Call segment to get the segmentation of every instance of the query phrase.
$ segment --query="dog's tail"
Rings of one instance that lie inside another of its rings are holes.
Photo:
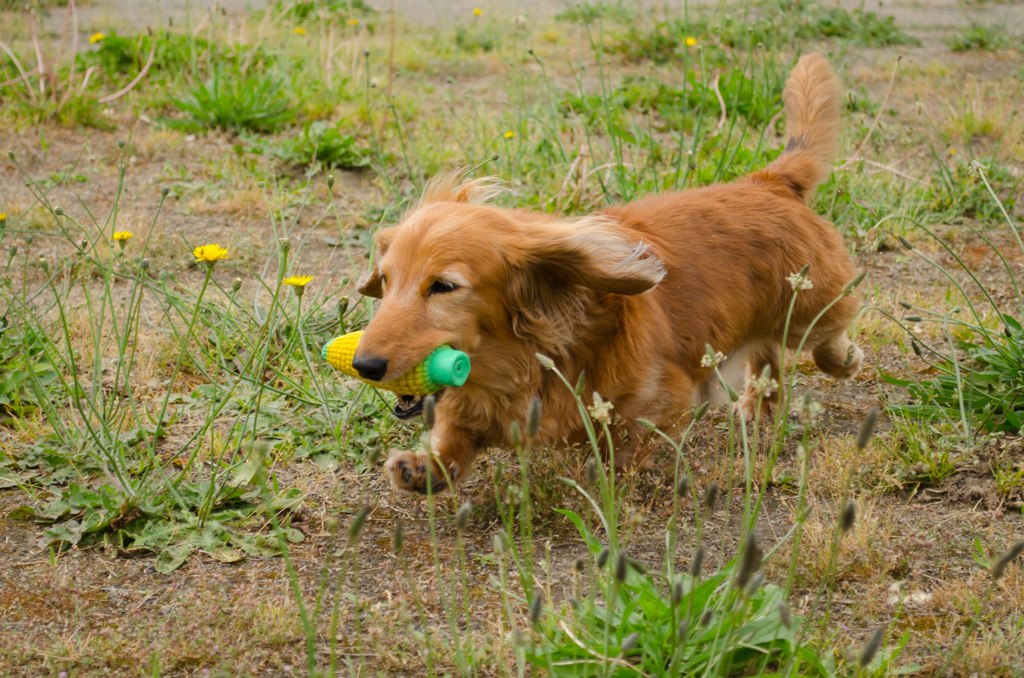
[[[756,181],[780,182],[788,186],[799,199],[808,201],[817,186],[827,179],[831,171],[831,164],[838,152],[841,126],[842,88],[839,81],[826,58],[817,52],[802,56],[789,76],[783,92],[784,111],[787,119],[787,140],[783,155],[763,170],[749,177]]]

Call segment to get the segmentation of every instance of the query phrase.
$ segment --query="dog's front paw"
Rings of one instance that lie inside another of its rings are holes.
[[[750,422],[754,421],[760,404],[760,413],[762,419],[768,419],[774,417],[777,409],[777,400],[774,398],[759,397],[756,393],[744,393],[734,405],[734,411],[741,412],[745,421]]]
[[[427,455],[393,449],[384,467],[393,487],[399,490],[417,494],[438,493],[448,489],[449,482],[453,483],[458,480],[460,470],[456,464],[452,463],[447,464],[447,475],[443,472],[436,459],[432,459]]]

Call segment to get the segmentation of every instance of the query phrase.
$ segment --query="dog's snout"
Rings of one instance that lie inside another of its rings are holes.
[[[352,366],[362,378],[373,381],[379,381],[383,378],[387,371],[388,365],[388,360],[376,357],[362,358],[357,355],[353,360]]]

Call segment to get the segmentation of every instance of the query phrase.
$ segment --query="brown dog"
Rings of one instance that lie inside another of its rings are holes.
[[[447,173],[431,181],[419,205],[397,226],[377,233],[376,265],[359,287],[361,293],[383,300],[360,341],[354,365],[366,379],[386,381],[400,376],[444,343],[469,353],[473,367],[466,385],[439,393],[431,441],[434,458],[408,451],[393,451],[385,467],[395,488],[422,493],[464,478],[480,449],[509,443],[510,424],[525,421],[530,400],[538,396],[544,405],[538,443],[577,437],[583,426],[571,391],[534,356],[548,355],[572,384],[585,371],[586,393],[596,392],[614,405],[617,467],[630,466],[643,435],[638,418],[669,425],[707,396],[716,377],[702,361],[706,345],[747,366],[748,384],[738,406],[751,418],[759,396],[751,380],[767,366],[778,380],[780,345],[795,348],[816,317],[831,301],[840,298],[809,331],[806,345],[820,370],[836,378],[850,378],[859,370],[863,354],[844,335],[859,305],[843,288],[856,274],[837,230],[810,210],[805,201],[828,175],[839,144],[841,88],[825,57],[810,53],[799,60],[783,93],[789,138],[783,155],[768,167],[731,184],[654,196],[577,219],[483,205],[495,192],[495,182],[483,178],[460,183],[457,174]],[[786,337],[782,337],[794,286],[787,278],[808,265],[813,288],[799,292]],[[405,395],[394,409],[404,419],[420,412],[421,401]],[[776,400],[771,396],[761,402],[770,413]]]

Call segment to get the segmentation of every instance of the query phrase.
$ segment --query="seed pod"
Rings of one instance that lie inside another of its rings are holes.
[[[542,402],[540,398],[534,397],[530,402],[528,410],[528,414],[526,428],[526,436],[531,439],[536,437],[539,430],[542,408]]]
[[[242,285],[242,280],[239,278],[235,278],[232,283],[232,292],[237,293],[240,289]]]
[[[329,189],[333,188],[333,187],[335,183],[335,175],[331,174],[327,176],[326,181],[327,185]]]
[[[54,213],[59,216],[61,216],[65,213],[63,208],[59,206],[58,206],[54,209]]]
[[[902,245],[906,250],[913,250],[914,248],[912,244],[905,238],[901,235],[897,235],[898,239]]]
[[[914,307],[909,303],[904,301],[900,301],[897,303],[905,309],[910,310]]]
[[[617,555],[614,574],[615,579],[621,584],[625,581],[628,570],[628,560],[624,552],[620,551]]]
[[[684,589],[681,581],[677,581],[675,585],[673,586],[670,599],[672,606],[678,606],[682,601],[684,594]]]
[[[164,186],[161,190],[161,196],[162,198],[166,198],[169,194],[169,188],[165,187]]]
[[[760,589],[764,582],[765,578],[763,573],[758,572],[751,580],[745,589],[744,594],[746,598],[751,598]]]
[[[436,401],[434,395],[430,394],[425,396],[422,403],[424,423],[426,430],[431,431],[435,423],[435,407]]]
[[[698,546],[695,551],[691,561],[690,576],[695,580],[699,579],[700,577],[705,555],[703,546]]]
[[[355,542],[359,537],[369,513],[370,509],[369,507],[362,507],[355,514],[349,526],[348,535],[350,542]]]
[[[395,555],[399,555],[402,553],[404,545],[404,530],[402,520],[396,520],[396,521],[393,533],[393,551]]]
[[[675,492],[677,497],[684,498],[690,494],[690,484],[688,475],[683,475],[676,484]]]
[[[700,620],[700,624],[705,627],[710,625],[714,618],[714,611],[708,608],[702,615]]]
[[[593,457],[588,460],[585,471],[586,480],[587,486],[592,486],[596,484],[598,479],[597,460]]]
[[[455,520],[455,526],[458,533],[462,534],[468,525],[471,516],[472,508],[471,502],[467,501],[462,504],[457,512]]]
[[[586,560],[582,557],[578,557],[575,561],[574,567],[576,572],[581,573],[585,572],[586,566]]]
[[[574,597],[571,596],[566,599],[570,606],[574,611],[577,610],[580,604],[580,601]]]
[[[996,563],[992,568],[991,575],[994,581],[1002,577],[1007,566],[1024,552],[1024,539],[1014,544]]]
[[[522,445],[521,427],[517,421],[510,422],[509,431],[509,435],[510,441],[515,448],[520,448]]]
[[[791,613],[788,607],[784,601],[778,601],[777,607],[782,624],[788,629],[791,629],[793,621]]]
[[[151,266],[151,262],[149,258],[143,258],[139,264],[141,271],[148,271]]]
[[[123,149],[125,145],[125,141],[122,139],[117,141],[117,145],[119,149]]]
[[[854,525],[856,514],[856,500],[850,499],[845,504],[841,513],[839,523],[839,529],[841,533],[845,533],[851,530]]]
[[[752,531],[746,539],[741,562],[739,570],[736,577],[736,586],[741,589],[745,588],[749,582],[752,576],[756,573],[760,566],[763,558],[763,552],[757,542],[756,537]]]
[[[909,322],[917,323],[922,321],[922,317],[918,315],[910,315],[912,316],[907,316],[906,315],[905,320]]]
[[[911,344],[913,352],[920,358],[923,358],[923,352],[920,345],[914,340],[911,340]]]
[[[639,637],[639,632],[634,632],[625,638],[621,646],[621,654],[624,655],[634,649],[638,643]]]
[[[879,410],[876,406],[872,406],[869,410],[863,421],[856,440],[856,445],[859,450],[865,449],[870,442],[873,436],[875,427],[879,417]]]
[[[688,621],[684,619],[679,622],[677,629],[677,638],[679,642],[685,644],[688,634]]]
[[[853,293],[866,277],[868,271],[862,271],[852,280],[844,286],[842,293],[843,296],[847,296]]]
[[[537,590],[529,608],[529,616],[531,624],[536,625],[539,623],[543,609],[543,596],[541,592]]]
[[[279,247],[283,253],[288,253],[291,248],[291,242],[289,238],[283,237],[278,239]]]
[[[862,668],[868,666],[874,658],[881,646],[883,638],[883,634],[881,629],[876,629],[865,645],[860,656],[858,663]]]
[[[703,419],[709,408],[710,404],[709,402],[705,402],[693,413],[693,421],[694,423],[698,422]]]
[[[607,563],[610,557],[610,551],[609,547],[605,546],[599,553],[597,557],[596,562],[598,568],[603,568]]]
[[[709,510],[713,510],[718,498],[719,492],[719,486],[717,481],[713,481],[708,487],[705,493],[704,506]]]

